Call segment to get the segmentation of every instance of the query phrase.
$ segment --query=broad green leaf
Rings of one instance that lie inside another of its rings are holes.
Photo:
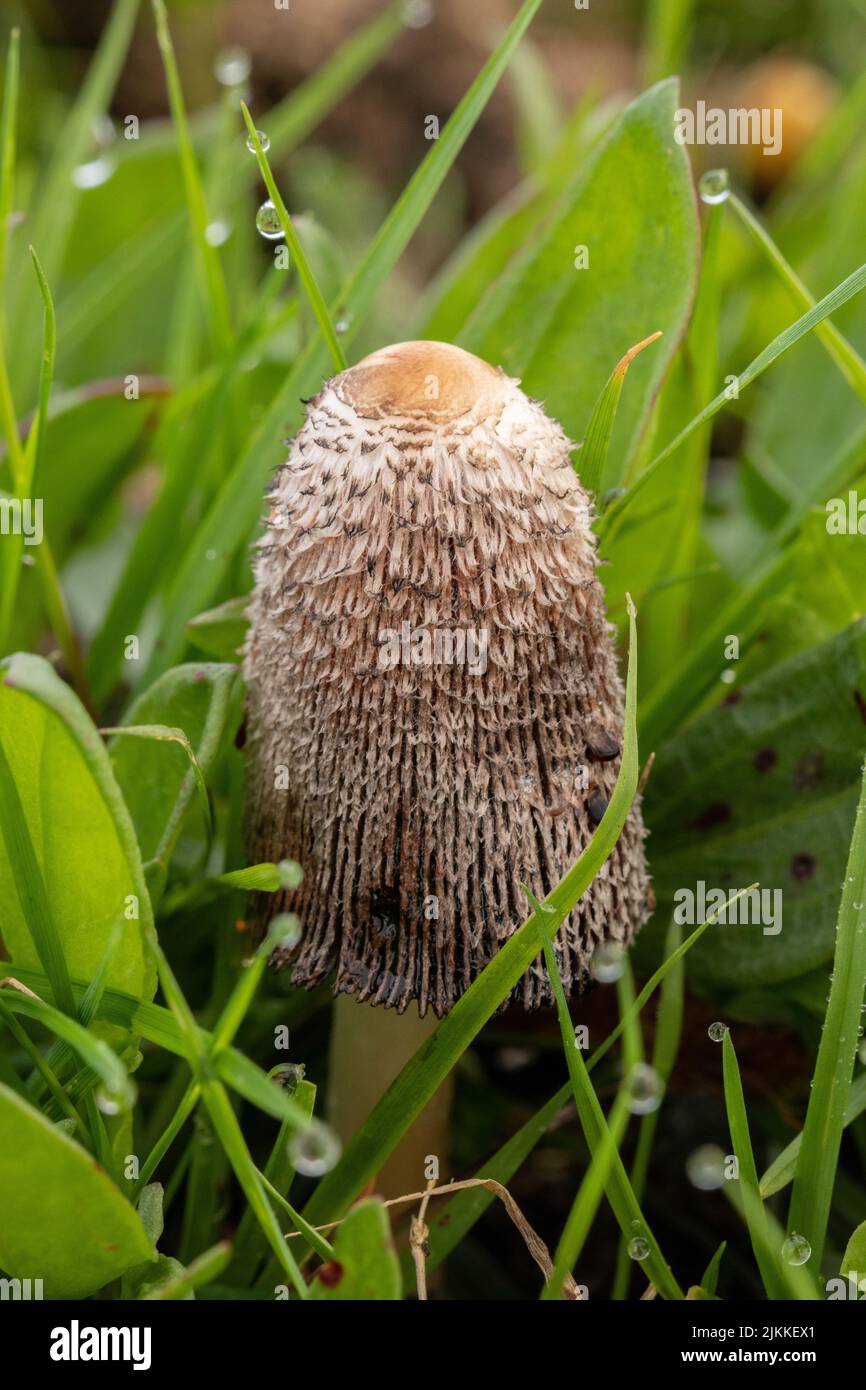
[[[249,596],[241,596],[225,602],[190,619],[187,624],[190,639],[196,647],[222,661],[231,662],[237,659],[240,650],[245,640],[249,621],[247,615],[250,603]]]
[[[0,1150],[0,1266],[13,1278],[42,1278],[45,1298],[82,1298],[94,1293],[132,1265],[155,1258],[155,1252],[136,1213],[91,1155],[13,1092],[0,1083],[0,1129],[4,1138]]]
[[[659,750],[644,805],[651,834],[648,845],[659,911],[651,929],[638,938],[638,957],[645,960],[659,947],[659,932],[673,905],[675,892],[703,883],[710,889],[736,890],[756,881],[766,892],[781,892],[781,930],[774,933],[773,923],[723,924],[690,955],[691,978],[709,990],[770,984],[799,976],[828,960],[833,951],[839,885],[842,881],[860,785],[860,765],[866,744],[866,621],[861,620],[833,639],[773,667],[701,717]]]
[[[151,919],[151,909],[133,826],[101,738],[77,698],[43,659],[19,653],[0,664],[0,741],[12,775],[46,899],[43,908],[60,943],[68,974],[89,980],[97,973],[110,933],[119,917],[126,919],[121,949],[116,951],[106,973],[109,984],[142,999],[153,997],[156,971],[142,932]],[[40,968],[36,939],[45,922],[29,920],[23,902],[32,902],[33,884],[20,881],[5,841],[0,844],[0,898],[4,902],[3,939],[16,966]]]
[[[866,1221],[863,1221],[854,1231],[846,1247],[841,1266],[840,1272],[843,1277],[856,1277],[858,1282],[866,1277]]]
[[[112,765],[134,823],[143,858],[167,863],[181,830],[185,814],[196,797],[199,781],[186,750],[178,742],[118,736],[109,745]],[[234,666],[209,663],[193,663],[170,669],[136,699],[127,711],[125,722],[134,727],[163,726],[182,729],[193,751],[200,774],[206,777],[220,748],[232,707],[237,673]]]
[[[626,109],[589,161],[563,193],[541,235],[531,239],[523,255],[510,265],[482,300],[460,337],[460,344],[519,378],[528,394],[540,398],[572,438],[580,438],[613,365],[635,344],[658,330],[665,334],[661,346],[634,363],[613,436],[611,465],[604,480],[606,487],[620,483],[650,404],[686,324],[694,290],[698,252],[696,206],[687,156],[674,139],[674,113],[679,96],[676,80],[654,86]],[[582,247],[586,247],[588,265],[582,266]]]
[[[400,1266],[393,1244],[386,1209],[381,1201],[367,1199],[354,1207],[338,1229],[334,1249],[334,1261],[318,1270],[312,1284],[311,1297],[314,1301],[395,1301],[401,1298]]]

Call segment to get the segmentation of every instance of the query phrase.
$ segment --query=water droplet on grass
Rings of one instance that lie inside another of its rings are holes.
[[[730,193],[730,184],[728,171],[724,169],[717,169],[706,172],[699,181],[699,192],[701,200],[706,204],[713,205],[726,201]]]
[[[256,216],[256,227],[260,234],[267,240],[276,240],[282,238],[284,235],[277,211],[272,200],[268,199],[259,207]]]
[[[238,86],[245,82],[250,75],[252,63],[251,57],[248,51],[240,47],[229,47],[218,53],[214,65],[214,75],[220,84],[227,87],[233,87]]]
[[[724,1180],[724,1171],[725,1155],[718,1146],[711,1144],[701,1146],[690,1154],[686,1162],[686,1173],[693,1186],[703,1191],[711,1191],[722,1187]]]
[[[256,132],[260,146],[263,152],[267,152],[270,147],[270,139],[264,131],[258,129]],[[246,141],[247,148],[252,153],[257,153],[254,141],[251,135],[248,135]]]
[[[94,1093],[94,1098],[98,1109],[105,1115],[112,1116],[131,1110],[136,1100],[137,1091],[135,1083],[127,1076],[125,1081],[116,1085],[111,1085],[103,1083],[97,1087]]]
[[[799,1266],[805,1264],[809,1259],[812,1253],[809,1241],[803,1236],[797,1233],[792,1233],[784,1242],[781,1249],[782,1258],[791,1266]]]
[[[403,11],[403,21],[406,26],[415,29],[426,27],[434,18],[434,7],[430,0],[406,0]]]
[[[275,950],[290,950],[298,943],[302,934],[302,927],[298,917],[290,913],[281,913],[273,918],[268,931],[264,949],[269,953]]]
[[[320,1121],[313,1121],[309,1128],[294,1135],[290,1140],[288,1146],[289,1157],[297,1171],[307,1176],[319,1177],[335,1166],[340,1154],[340,1143],[334,1131]]]
[[[645,1063],[637,1063],[628,1074],[625,1085],[628,1108],[634,1114],[647,1114],[657,1110],[661,1102],[664,1087],[661,1078],[651,1066]]]
[[[305,1065],[301,1063],[283,1063],[273,1067],[268,1074],[270,1078],[276,1082],[290,1095],[296,1092],[299,1082],[305,1078]]]
[[[217,247],[225,243],[228,239],[231,233],[232,228],[230,223],[222,219],[218,219],[209,223],[205,230],[205,239],[210,246]]]
[[[74,167],[71,174],[72,183],[77,188],[84,190],[92,189],[100,186],[109,180],[116,170],[116,160],[102,156],[93,160],[81,164]]]
[[[728,1031],[728,1026],[721,1022],[713,1022],[708,1029],[708,1036],[715,1042],[722,1042]]]
[[[647,1241],[643,1237],[635,1236],[629,1242],[627,1248],[628,1254],[631,1259],[637,1261],[643,1261],[650,1255],[650,1247]]]
[[[615,981],[622,976],[624,968],[624,953],[621,946],[615,943],[603,943],[596,948],[590,963],[590,972],[593,977],[600,982],[607,983]]]

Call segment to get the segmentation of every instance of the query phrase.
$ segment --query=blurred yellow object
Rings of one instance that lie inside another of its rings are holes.
[[[834,79],[824,70],[809,62],[785,56],[772,56],[753,65],[744,72],[737,89],[737,104],[742,107],[782,111],[782,140],[778,155],[765,155],[760,145],[746,145],[739,148],[740,159],[756,191],[766,191],[774,187],[796,162],[823,123],[836,101],[838,89]]]

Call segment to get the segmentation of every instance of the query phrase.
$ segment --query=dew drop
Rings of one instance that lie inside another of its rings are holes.
[[[722,1042],[728,1031],[728,1025],[718,1021],[712,1023],[708,1029],[708,1036],[715,1042]]]
[[[622,976],[624,969],[624,953],[622,947],[615,943],[603,943],[596,948],[590,963],[590,972],[593,977],[600,982],[607,983],[614,982]]]
[[[221,219],[217,219],[208,224],[204,231],[205,239],[210,246],[217,247],[225,243],[228,239],[231,233],[232,228],[230,223]]]
[[[351,317],[347,315],[343,315],[338,318],[335,324],[335,330],[338,334],[342,335],[348,332],[351,325]]]
[[[300,1082],[305,1078],[305,1067],[303,1063],[280,1063],[267,1074],[290,1095],[295,1093]]]
[[[653,1112],[660,1106],[664,1088],[661,1078],[651,1066],[645,1063],[637,1063],[630,1071],[625,1083],[625,1091],[628,1107],[631,1113],[641,1115]]]
[[[706,204],[713,205],[726,201],[730,192],[730,183],[727,169],[717,169],[706,172],[699,181],[699,192],[701,200]]]
[[[95,119],[92,124],[91,131],[94,142],[100,147],[105,148],[113,144],[116,138],[116,129],[110,115],[104,114]]]
[[[75,187],[84,190],[92,189],[100,186],[108,181],[114,173],[116,168],[116,161],[112,158],[101,156],[93,160],[78,165],[73,168],[71,175],[72,182]]]
[[[218,52],[214,65],[214,75],[220,84],[227,87],[235,87],[245,83],[251,73],[252,60],[248,51],[240,47],[230,47]]]
[[[256,132],[260,146],[263,152],[267,152],[270,147],[270,141],[268,135],[263,131],[259,129]],[[246,141],[247,148],[252,153],[257,153],[254,141],[251,135],[248,135]]]
[[[631,1259],[637,1261],[643,1261],[650,1255],[650,1248],[649,1244],[643,1237],[635,1236],[629,1242],[627,1248],[628,1254]]]
[[[294,861],[286,859],[279,862],[276,866],[280,884],[283,889],[293,889],[299,886],[303,877],[303,872],[300,865]]]
[[[285,236],[273,201],[268,198],[259,208],[256,215],[256,227],[260,234],[267,240],[277,240]]]
[[[136,1100],[137,1090],[134,1082],[127,1076],[124,1081],[114,1085],[103,1083],[97,1087],[94,1093],[94,1098],[98,1109],[105,1115],[112,1116],[128,1111],[132,1108]]]
[[[721,1188],[724,1182],[724,1173],[725,1155],[717,1145],[707,1144],[699,1147],[690,1154],[686,1162],[686,1173],[692,1185],[702,1191],[709,1191]]]
[[[791,1266],[800,1266],[806,1263],[811,1255],[811,1245],[805,1237],[797,1233],[792,1233],[784,1242],[781,1249],[782,1258]]]
[[[335,1166],[340,1153],[340,1143],[334,1131],[321,1122],[313,1120],[308,1128],[294,1135],[290,1140],[288,1146],[289,1157],[297,1171],[307,1176],[318,1177],[329,1171]]]
[[[406,26],[415,29],[419,29],[425,27],[431,23],[434,17],[434,7],[430,0],[406,0],[403,11],[403,21]]]
[[[298,944],[302,934],[302,927],[298,917],[290,913],[282,913],[275,916],[270,924],[264,949],[269,953],[275,950],[289,950]]]

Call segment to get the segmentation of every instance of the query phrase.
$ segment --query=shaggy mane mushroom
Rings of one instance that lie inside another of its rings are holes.
[[[267,528],[257,559],[246,667],[249,695],[247,841],[250,862],[296,858],[305,872],[300,888],[261,901],[261,920],[277,911],[296,911],[304,927],[298,945],[275,954],[275,965],[291,967],[294,982],[311,987],[333,974],[335,991],[403,1012],[410,1000],[442,1017],[527,914],[522,881],[543,896],[576,860],[601,820],[618,773],[624,694],[597,574],[590,500],[574,472],[564,431],[502,371],[444,342],[408,342],[380,350],[326,383],[314,399],[271,490]],[[566,991],[580,991],[599,943],[629,943],[652,906],[637,801],[615,849],[561,929],[555,946]],[[551,1000],[549,984],[540,957],[513,992],[528,1010]]]

